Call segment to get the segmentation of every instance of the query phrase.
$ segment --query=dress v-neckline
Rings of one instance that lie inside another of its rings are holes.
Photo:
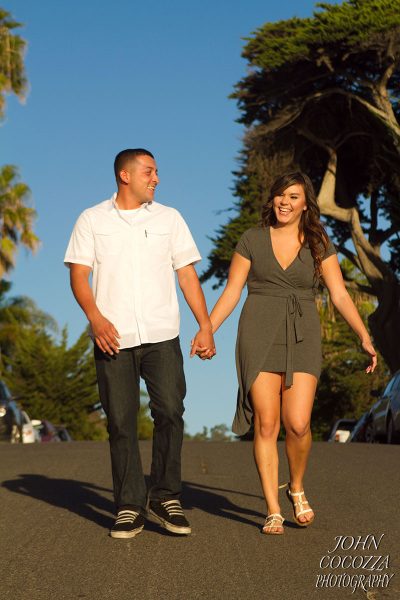
[[[271,234],[271,226],[268,227],[268,232],[269,242],[273,258],[279,267],[283,272],[287,272],[296,261],[298,258],[300,250],[301,252],[301,247],[296,255],[286,268],[282,267],[275,254],[273,247],[272,239]]]

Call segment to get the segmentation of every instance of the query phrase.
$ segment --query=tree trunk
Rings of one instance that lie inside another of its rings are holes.
[[[395,282],[385,283],[382,287],[382,293],[377,296],[378,302],[378,308],[369,316],[369,326],[377,348],[382,355],[391,372],[397,371],[400,367],[400,284]]]
[[[334,148],[326,148],[329,155],[327,167],[318,196],[321,214],[329,216],[348,224],[356,253],[353,260],[356,267],[362,270],[371,287],[371,293],[376,296],[378,303],[377,309],[369,316],[369,325],[376,347],[381,353],[392,373],[400,368],[400,284],[395,274],[380,256],[380,248],[377,244],[373,245],[366,237],[362,229],[357,207],[345,209],[338,206],[335,201],[337,154]],[[350,253],[344,249],[347,257],[351,259]]]

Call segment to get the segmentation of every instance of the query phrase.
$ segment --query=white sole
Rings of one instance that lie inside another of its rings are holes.
[[[150,509],[148,509],[148,516],[151,515],[155,519],[157,523],[161,524],[161,526],[170,532],[180,535],[191,535],[191,527],[181,527],[170,524],[169,522],[163,519]]]
[[[116,531],[115,532],[111,531],[109,533],[110,537],[114,538],[115,539],[126,539],[135,537],[138,534],[143,530],[144,526],[141,526],[141,527],[134,530],[130,532],[118,531],[120,532]]]

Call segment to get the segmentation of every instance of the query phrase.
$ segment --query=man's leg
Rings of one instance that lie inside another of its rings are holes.
[[[183,419],[184,406],[183,401],[186,391],[185,379],[183,369],[183,359],[178,338],[153,344],[143,348],[143,352],[141,360],[141,375],[145,381],[150,398],[150,409],[154,421],[153,442],[153,450],[149,496],[149,506],[151,514],[157,518],[160,523],[170,531],[180,534],[190,534],[190,526],[185,518],[179,502],[179,498],[181,491],[181,452],[184,426]]]
[[[108,427],[111,456],[115,503],[118,510],[122,508],[131,508],[144,512],[146,503],[146,489],[143,474],[137,438],[137,417],[140,404],[139,375],[139,349],[133,348],[121,350],[117,355],[111,356],[102,352],[95,345],[95,359],[100,399],[108,420]]]
[[[141,363],[141,375],[145,381],[150,398],[149,405],[154,422],[153,443],[153,451],[150,484],[151,482],[150,500],[163,500],[167,498],[178,498],[181,492],[181,451],[184,425],[183,420],[184,407],[183,402],[186,392],[186,387],[183,369],[183,359],[178,338],[144,346]]]

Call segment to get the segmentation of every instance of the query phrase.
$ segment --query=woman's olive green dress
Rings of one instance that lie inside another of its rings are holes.
[[[242,310],[239,322],[236,349],[236,363],[239,385],[237,408],[232,428],[237,435],[244,435],[250,428],[252,421],[252,409],[248,395],[251,386],[261,371],[285,372],[285,386],[292,386],[294,372],[306,372],[319,377],[321,368],[321,341],[319,317],[315,303],[314,264],[309,246],[304,246],[286,270],[281,267],[273,252],[269,227],[255,227],[246,231],[237,244],[236,251],[252,262],[247,281],[248,296]],[[330,241],[323,260],[335,253],[335,248]]]

